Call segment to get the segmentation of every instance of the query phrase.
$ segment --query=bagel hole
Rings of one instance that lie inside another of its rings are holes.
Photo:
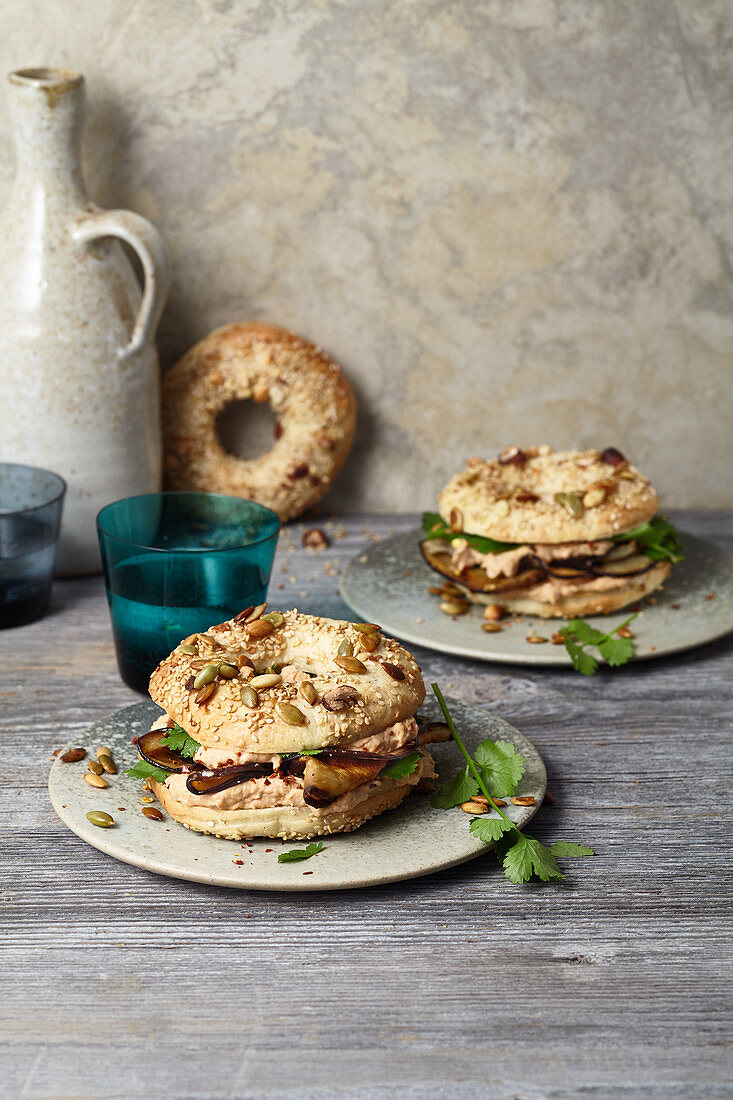
[[[277,437],[278,421],[269,404],[245,399],[232,402],[221,411],[216,421],[216,430],[223,448],[230,454],[239,459],[248,460],[258,457],[272,448]]]

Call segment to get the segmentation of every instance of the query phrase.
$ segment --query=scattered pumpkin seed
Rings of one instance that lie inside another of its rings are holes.
[[[114,820],[110,814],[100,810],[92,810],[87,812],[86,817],[89,822],[97,827],[108,828],[114,825]]]
[[[510,802],[515,805],[522,806],[534,806],[536,802],[535,796],[517,796],[510,798]]]
[[[500,623],[493,621],[487,621],[481,624],[481,628],[484,632],[491,633],[501,632],[503,629]]]
[[[344,638],[340,644],[337,651],[339,656],[353,656],[353,644],[349,638]]]
[[[312,683],[308,680],[301,682],[298,687],[298,692],[310,705],[314,705],[318,700],[318,694]]]
[[[296,726],[301,726],[306,724],[306,718],[302,711],[296,706],[288,702],[283,701],[278,704],[276,709],[281,718],[288,724]]]
[[[381,638],[375,633],[368,633],[362,635],[360,639],[360,643],[365,652],[372,653],[378,648]]]
[[[466,601],[450,600],[444,600],[439,606],[441,611],[446,614],[451,616],[464,614],[468,612],[470,606]]]
[[[90,772],[96,775],[102,775],[104,769],[102,764],[97,760],[89,760],[87,765]]]
[[[261,638],[269,635],[273,632],[275,628],[271,622],[267,620],[263,619],[251,622],[248,633],[250,638]]]
[[[460,808],[465,812],[471,814],[484,814],[488,812],[488,805],[475,801],[467,801],[462,803]]]
[[[394,681],[405,681],[405,673],[400,667],[392,663],[384,661],[382,662],[382,666],[385,671]]]
[[[86,750],[81,747],[76,747],[68,750],[62,754],[61,754],[59,758],[62,762],[67,763],[77,762],[83,759],[86,754]]]
[[[266,673],[253,677],[249,682],[249,686],[255,689],[264,689],[274,687],[280,684],[282,681],[281,675],[274,673]]]
[[[147,818],[158,821],[163,820],[164,816],[160,810],[155,807],[147,806],[142,808],[142,814]]]
[[[354,629],[363,634],[370,634],[378,632],[380,628],[377,624],[367,623],[353,623],[352,625]]]
[[[91,786],[99,788],[108,788],[108,783],[104,778],[91,772],[86,772],[84,776],[85,781]]]
[[[196,655],[198,651],[195,645],[190,643],[184,643],[179,647],[181,652],[187,655]]]
[[[197,690],[213,683],[216,678],[219,666],[212,663],[207,665],[198,673],[194,679],[193,688]]]
[[[205,685],[198,691],[195,697],[195,702],[199,705],[203,705],[213,694],[216,690],[217,685],[213,682]]]
[[[147,796],[142,796],[141,801],[146,804],[151,804],[155,801],[153,797]]]
[[[282,626],[285,620],[283,614],[278,611],[274,611],[262,616],[262,619],[271,623],[275,628]]]
[[[241,689],[240,696],[241,700],[248,708],[253,709],[257,708],[260,701],[257,691],[250,685],[246,685]]]
[[[218,675],[225,680],[232,680],[238,676],[238,669],[232,665],[226,662],[222,662],[218,667]]]
[[[97,748],[96,755],[98,760],[104,755],[111,756],[111,750],[108,746],[104,745]]]
[[[111,774],[117,774],[117,769],[115,764],[111,755],[107,754],[103,754],[98,757],[98,762],[106,773]]]
[[[532,635],[527,636],[526,641],[532,644],[540,644],[545,643],[549,640],[546,637],[535,634],[530,634]]]
[[[343,655],[345,656],[335,656],[335,662],[338,666],[346,671],[356,673],[363,673],[367,671],[366,666],[356,657]]]

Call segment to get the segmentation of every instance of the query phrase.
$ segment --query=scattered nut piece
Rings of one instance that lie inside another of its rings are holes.
[[[506,613],[504,607],[498,604],[488,604],[484,610],[484,618],[493,621],[498,621],[502,619]]]
[[[635,637],[634,633],[630,629],[629,627],[624,625],[617,629],[616,633],[620,638],[630,639]]]
[[[320,550],[328,548],[331,544],[330,540],[322,528],[309,528],[303,533],[302,540],[302,545],[315,550]]]
[[[453,616],[462,615],[468,612],[470,608],[470,604],[464,600],[452,599],[450,600],[445,600],[439,605],[442,612],[447,615]]]
[[[600,488],[592,488],[586,492],[582,499],[583,506],[587,509],[592,509],[602,504],[606,497],[606,493],[604,489]]]
[[[498,463],[501,465],[514,465],[523,466],[527,460],[526,454],[516,446],[508,446],[498,455]]]
[[[70,749],[60,755],[59,759],[63,762],[66,763],[76,762],[82,760],[86,754],[86,750],[81,747]]]
[[[545,643],[549,640],[546,637],[535,634],[530,634],[532,635],[527,636],[526,641],[532,644],[540,644]]]
[[[564,644],[565,640],[562,634],[558,632],[552,633],[551,640],[552,644],[558,645]]]
[[[535,796],[517,796],[510,799],[512,804],[520,806],[534,806],[536,802]]]

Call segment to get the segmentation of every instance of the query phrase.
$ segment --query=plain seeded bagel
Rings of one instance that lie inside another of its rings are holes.
[[[194,738],[207,747],[242,752],[277,753],[332,746],[366,737],[413,716],[426,695],[418,664],[399,643],[380,634],[377,627],[365,634],[349,622],[308,615],[295,611],[274,614],[278,623],[266,636],[257,636],[264,628],[264,620],[226,622],[184,640],[154,672],[150,682],[150,697]],[[311,706],[292,682],[259,691],[259,707],[250,710],[241,700],[241,690],[253,676],[251,668],[242,668],[237,679],[217,679],[213,693],[201,704],[196,702],[197,691],[187,686],[206,664],[234,663],[245,654],[254,665],[254,675],[263,673],[276,662],[316,674],[310,679],[319,700]],[[346,643],[364,670],[346,670],[338,664],[341,643]],[[278,708],[283,702],[296,707],[306,719],[302,725],[293,725],[284,720]],[[196,654],[185,653],[180,646],[196,646]],[[368,651],[364,644],[377,645]]]
[[[557,597],[551,602],[539,600],[532,595],[533,589],[503,591],[499,593],[480,593],[472,592],[457,580],[453,582],[473,602],[483,604],[498,604],[508,612],[538,616],[544,618],[571,618],[597,614],[610,614],[640,600],[662,585],[670,575],[671,567],[668,562],[656,562],[647,572],[639,576],[619,579],[618,587],[601,591],[585,589],[580,584],[573,593]]]
[[[239,496],[268,506],[284,520],[298,516],[323,498],[350,450],[355,430],[356,404],[352,389],[339,368],[318,347],[283,329],[255,322],[222,326],[195,345],[165,376],[162,392],[162,409],[166,486],[176,490],[199,490]],[[232,401],[249,399],[269,403],[277,418],[279,437],[269,451],[255,459],[241,460],[225,451],[216,430],[217,415]]]
[[[307,839],[319,835],[353,831],[369,819],[400,804],[410,792],[412,786],[385,777],[366,785],[369,789],[361,800],[347,809],[339,809],[340,799],[324,809],[317,810],[307,806],[283,806],[260,809],[238,809],[224,810],[207,806],[192,806],[176,800],[165,785],[151,781],[152,790],[173,819],[191,829],[229,839],[240,839],[260,836],[287,839]]]
[[[660,500],[648,480],[616,451],[603,452],[613,461],[605,461],[597,450],[553,451],[546,446],[525,449],[507,448],[497,460],[470,459],[463,470],[450,481],[438,498],[440,514],[457,534],[461,531],[489,537],[499,541],[524,544],[598,540],[633,528],[651,519],[658,510]]]

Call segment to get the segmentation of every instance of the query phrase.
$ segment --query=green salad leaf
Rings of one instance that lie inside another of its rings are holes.
[[[317,854],[323,850],[323,843],[319,841],[310,842],[304,849],[291,849],[285,852],[279,854],[277,858],[279,863],[283,863],[299,861],[309,858]]]
[[[617,543],[624,543],[632,540],[636,541],[640,552],[651,559],[676,563],[684,560],[681,541],[675,527],[667,520],[661,516],[655,516],[649,521],[629,531],[613,537],[613,541]]]
[[[468,544],[481,553],[499,553],[517,548],[521,544],[500,542],[485,536],[476,535],[464,532],[457,533],[451,530],[439,513],[427,512],[423,514],[423,528],[425,539],[441,539],[449,541],[459,537],[465,540]]]
[[[399,779],[407,777],[414,772],[421,758],[421,753],[414,751],[391,765],[386,766],[380,773],[380,777],[386,777],[394,779]]]
[[[150,778],[160,783],[164,783],[171,773],[166,770],[150,764],[146,761],[140,759],[135,766],[125,771],[124,774],[134,778],[145,779]]]

